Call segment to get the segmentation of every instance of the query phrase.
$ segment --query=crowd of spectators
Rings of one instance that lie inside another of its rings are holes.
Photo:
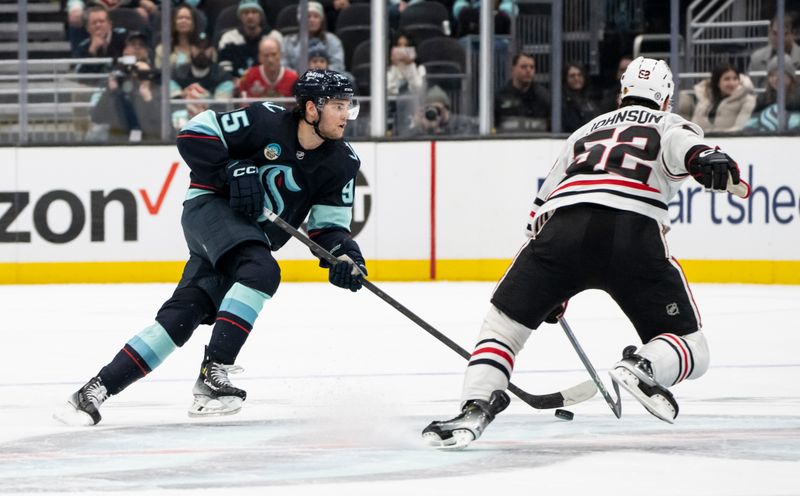
[[[172,125],[176,131],[192,116],[209,107],[209,100],[225,100],[234,97],[261,99],[291,96],[299,74],[307,68],[327,68],[347,74],[360,89],[370,85],[362,70],[357,83],[354,76],[354,47],[342,42],[353,39],[337,35],[337,24],[355,0],[312,0],[308,2],[308,59],[302,60],[298,24],[300,17],[296,3],[288,3],[283,14],[268,16],[267,0],[229,0],[227,22],[224,10],[210,8],[211,0],[173,0],[170,47],[160,42],[160,5],[164,0],[67,0],[66,29],[73,57],[111,59],[111,64],[79,63],[76,70],[82,73],[111,74],[94,99],[88,138],[136,141],[157,135],[161,84],[168,85],[171,100],[182,100],[173,104]],[[426,42],[430,53],[430,33],[424,36],[403,18],[426,4],[438,4],[441,36],[458,37],[478,33],[479,0],[426,1],[422,0],[388,0],[391,38],[387,60],[387,92],[393,132],[399,136],[470,134],[477,132],[477,118],[458,112],[464,74],[455,85],[429,66],[430,55],[420,63],[421,43]],[[769,44],[752,53],[746,72],[725,61],[714,68],[710,77],[679,93],[677,111],[709,132],[771,132],[778,128],[777,87],[785,86],[789,129],[800,129],[800,89],[795,74],[800,66],[800,52],[795,15],[787,14],[783,40],[779,40],[775,18],[769,25]],[[509,80],[497,85],[494,102],[494,130],[498,133],[551,131],[551,96],[546,80],[536,78],[536,56],[525,51],[509,55],[509,73]],[[572,132],[602,113],[617,108],[619,78],[632,59],[627,54],[618,60],[617,77],[605,83],[588,75],[582,60],[563,63],[561,109],[562,132]],[[494,0],[495,31],[499,34],[508,33],[519,8],[515,0]],[[165,49],[170,53],[171,81],[161,81],[160,71]],[[777,53],[781,46],[786,54],[784,75],[778,74]]]

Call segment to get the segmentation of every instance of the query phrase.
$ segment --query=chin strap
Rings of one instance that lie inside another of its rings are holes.
[[[319,128],[319,124],[321,119],[319,117],[315,122],[311,122],[307,119],[305,113],[303,116],[303,121],[312,126],[315,132],[321,139],[325,140],[329,140],[330,138],[324,136],[321,132]],[[321,114],[321,111],[318,112]]]

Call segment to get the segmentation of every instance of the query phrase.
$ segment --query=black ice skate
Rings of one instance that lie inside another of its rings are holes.
[[[95,425],[100,422],[101,418],[99,408],[108,397],[107,390],[99,376],[91,379],[68,399],[67,406],[64,411],[54,414],[54,418],[68,425],[75,425],[88,426]]]
[[[468,400],[465,404],[460,415],[450,420],[444,421],[434,421],[425,428],[422,433],[423,440],[432,447],[447,449],[462,449],[478,438],[493,419],[509,405],[510,399],[504,391],[498,390],[493,392],[488,402],[483,400]]]
[[[651,364],[648,360],[635,353],[636,346],[628,346],[623,351],[623,358],[609,373],[613,381],[620,385],[631,394],[652,414],[665,422],[672,423],[677,416],[679,410],[678,405],[673,396],[666,388],[660,385],[655,381]]]
[[[239,412],[246,397],[246,392],[232,385],[228,377],[228,373],[235,374],[243,371],[242,367],[235,365],[227,365],[211,361],[206,353],[201,369],[200,374],[193,388],[194,401],[187,414],[192,417],[231,415]]]

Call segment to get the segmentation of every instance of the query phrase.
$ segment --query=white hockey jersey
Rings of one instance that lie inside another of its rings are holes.
[[[668,203],[677,192],[683,180],[689,177],[685,162],[687,153],[693,146],[702,145],[703,132],[700,127],[673,113],[658,111],[635,105],[624,107],[597,117],[572,134],[536,196],[528,221],[527,232],[534,235],[547,217],[546,213],[561,207],[581,203],[591,203],[634,212],[653,218],[665,226],[669,226]]]

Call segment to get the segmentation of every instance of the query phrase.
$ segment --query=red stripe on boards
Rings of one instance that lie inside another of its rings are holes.
[[[429,276],[431,280],[436,280],[436,141],[431,141],[430,154],[430,253]]]

